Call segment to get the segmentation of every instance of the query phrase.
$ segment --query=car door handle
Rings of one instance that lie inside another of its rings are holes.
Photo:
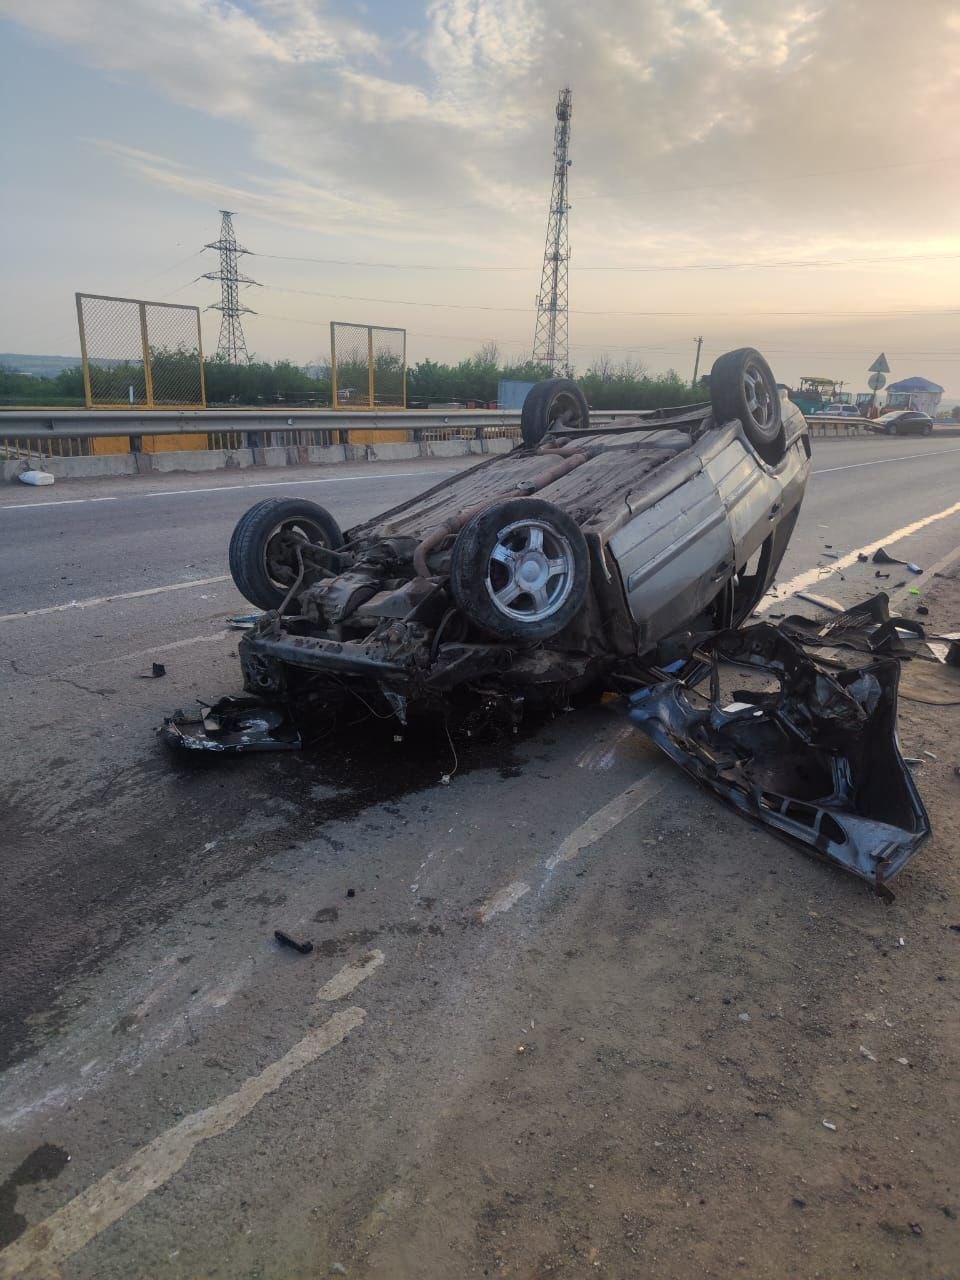
[[[781,511],[782,504],[777,501],[771,508],[767,518],[770,521],[774,520]]]
[[[732,570],[732,565],[728,562],[721,562],[714,570],[711,580],[716,583],[721,581],[728,576]]]

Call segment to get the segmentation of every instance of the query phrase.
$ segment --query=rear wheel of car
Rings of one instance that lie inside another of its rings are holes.
[[[578,525],[570,515],[552,504],[535,498],[520,498],[499,502],[472,517],[456,539],[451,556],[450,585],[455,604],[472,623],[496,638],[534,643],[551,638],[568,625],[584,605],[589,590],[590,568],[588,548]]]
[[[229,566],[234,582],[243,596],[259,608],[266,610],[279,608],[299,573],[298,543],[310,542],[334,550],[343,545],[343,535],[336,521],[324,508],[307,500],[292,498],[270,498],[255,504],[239,520],[233,532],[229,547]]]
[[[929,423],[923,423],[921,430],[921,434],[924,436],[929,436],[932,432],[932,425]]]
[[[768,463],[775,464],[783,457],[785,450],[785,433],[782,418],[779,392],[771,369],[759,352],[752,348],[743,348],[721,355],[714,364],[710,376],[710,394],[713,413],[719,423],[739,418],[745,434],[759,455]]]
[[[575,382],[569,379],[558,378],[539,382],[532,387],[525,399],[521,412],[521,432],[524,445],[529,448],[535,448],[552,428],[560,428],[569,430],[586,429],[589,425],[589,409],[584,394]]]

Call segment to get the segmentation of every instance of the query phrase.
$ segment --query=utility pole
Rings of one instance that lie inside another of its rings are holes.
[[[568,267],[570,255],[568,235],[568,192],[569,148],[572,112],[572,90],[564,87],[560,92],[556,109],[556,123],[554,139],[554,174],[549,210],[533,349],[533,361],[550,366],[554,370],[565,370],[569,363],[568,328]]]
[[[695,360],[692,383],[691,385],[695,388],[697,384],[698,378],[699,368],[703,339],[702,335],[695,338],[696,346],[696,353]]]
[[[222,220],[219,240],[203,247],[219,251],[219,271],[204,274],[203,278],[221,281],[221,301],[210,305],[207,309],[221,310],[222,316],[217,355],[234,364],[250,361],[240,317],[244,313],[257,314],[239,302],[239,285],[257,285],[257,282],[237,270],[237,257],[250,252],[237,243],[232,222],[233,213],[221,209]]]

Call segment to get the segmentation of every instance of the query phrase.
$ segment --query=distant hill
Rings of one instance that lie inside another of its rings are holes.
[[[5,353],[0,352],[0,366],[16,372],[36,377],[54,377],[65,369],[78,367],[81,363],[80,356],[37,355],[27,354]]]

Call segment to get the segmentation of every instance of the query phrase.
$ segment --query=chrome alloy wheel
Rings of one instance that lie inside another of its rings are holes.
[[[540,622],[558,611],[569,596],[574,583],[574,556],[569,541],[548,524],[534,521],[518,521],[499,530],[495,545],[489,557],[486,572],[486,589],[495,607],[505,616],[522,623]]]
[[[760,428],[767,431],[778,427],[777,406],[771,393],[769,383],[762,370],[752,363],[747,363],[743,371],[743,390],[747,406],[754,423]]]

